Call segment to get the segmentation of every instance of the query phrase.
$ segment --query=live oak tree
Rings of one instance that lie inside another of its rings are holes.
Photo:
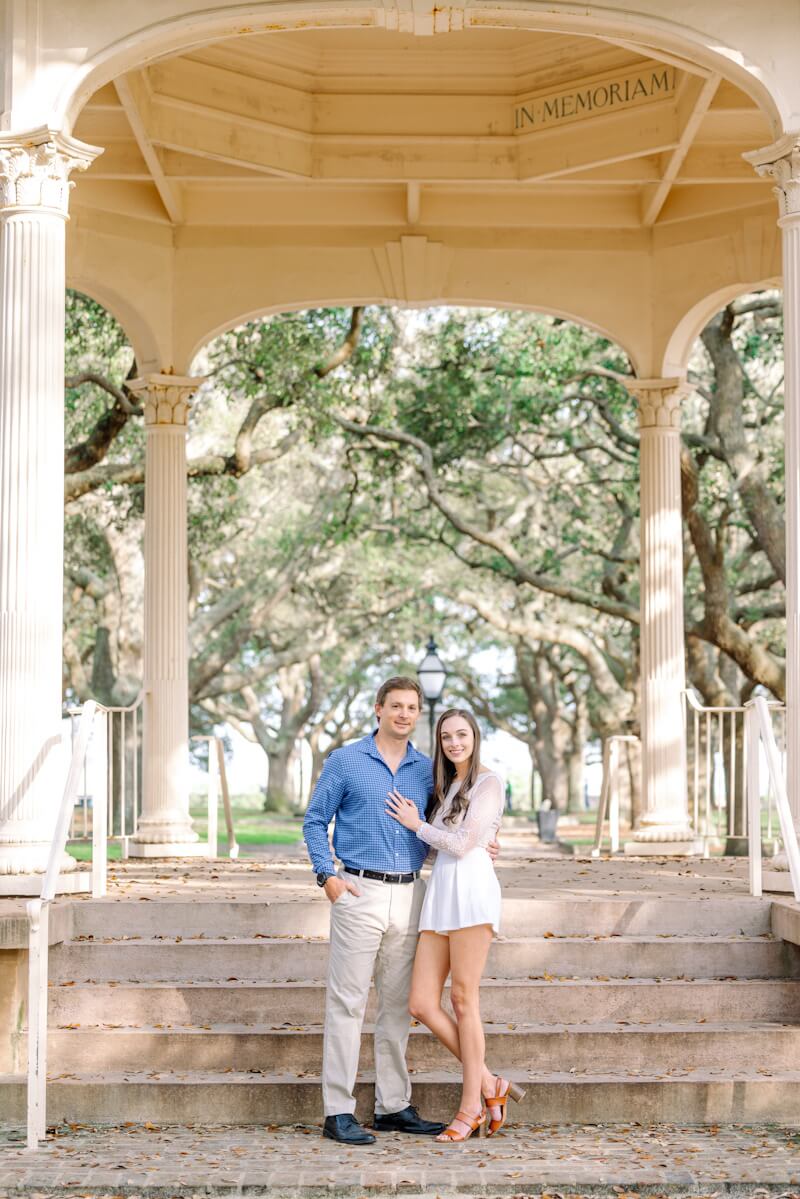
[[[287,314],[234,329],[209,347],[199,368],[212,378],[196,399],[189,443],[193,701],[247,706],[243,688],[252,687],[261,713],[267,690],[315,651],[337,651],[358,624],[324,618],[336,564],[372,555],[374,593],[391,581],[395,613],[402,591],[436,590],[443,600],[469,611],[501,645],[517,644],[531,679],[558,666],[578,689],[540,685],[540,696],[559,694],[562,710],[540,704],[530,724],[542,747],[582,699],[582,726],[597,736],[638,727],[638,436],[625,356],[601,336],[560,320],[523,313],[436,311],[407,314],[372,308]],[[692,362],[693,394],[685,404],[683,436],[687,643],[688,676],[706,699],[740,699],[757,685],[783,696],[783,495],[780,301],[775,293],[737,300],[709,324]],[[142,417],[125,381],[137,370],[119,329],[91,302],[73,296],[67,399],[67,685],[72,693],[124,698],[134,693],[142,639],[134,612],[140,603],[143,452]],[[326,741],[312,720],[307,735]]]

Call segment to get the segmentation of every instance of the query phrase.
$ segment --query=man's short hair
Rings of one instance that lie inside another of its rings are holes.
[[[385,703],[386,698],[390,692],[397,691],[413,691],[417,694],[420,708],[421,711],[423,704],[423,695],[421,687],[418,681],[409,677],[403,676],[395,676],[382,683],[378,690],[376,698],[376,703],[381,706]]]

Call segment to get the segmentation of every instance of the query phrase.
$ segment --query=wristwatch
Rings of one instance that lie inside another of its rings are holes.
[[[318,887],[324,887],[326,882],[329,878],[334,877],[334,873],[328,872],[323,871],[316,874],[316,879]]]

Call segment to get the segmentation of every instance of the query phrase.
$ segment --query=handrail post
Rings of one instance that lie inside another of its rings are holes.
[[[620,834],[619,825],[619,791],[618,780],[619,758],[619,741],[615,738],[611,739],[609,768],[610,774],[609,797],[608,796],[609,807],[608,817],[609,821],[610,848],[612,854],[619,851]]]
[[[234,830],[230,797],[224,757],[224,746],[221,738],[215,736],[218,768],[223,797],[223,801],[229,850],[229,858],[233,860],[238,859],[239,853],[239,846],[236,840]]]
[[[49,947],[48,926],[48,904],[37,898],[26,904],[29,921],[28,1031],[28,1065],[27,1150],[34,1151],[46,1134],[47,995],[48,951]]]
[[[759,696],[752,701],[758,719],[760,736],[763,740],[772,789],[775,793],[784,847],[788,859],[791,882],[795,898],[800,903],[800,851],[789,805],[788,795],[775,740],[767,703],[763,697]]]
[[[108,792],[98,804],[96,796],[93,805],[92,832],[92,898],[101,898],[107,894],[108,819],[109,805],[111,792]]]
[[[761,834],[760,757],[760,739],[756,712],[752,704],[747,704],[745,712],[745,728],[747,751],[746,797],[748,824],[748,847],[750,892],[752,896],[761,897],[763,893],[762,881]]]
[[[208,857],[214,859],[218,857],[218,765],[215,754],[212,754],[212,745],[216,740],[215,736],[207,739],[208,758],[207,827]]]
[[[598,802],[594,841],[591,852],[591,857],[597,857],[601,854],[603,825],[609,796],[610,776],[610,738],[604,738],[602,753],[602,772],[601,791]]]

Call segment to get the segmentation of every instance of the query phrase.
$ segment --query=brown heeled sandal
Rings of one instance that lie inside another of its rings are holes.
[[[462,1111],[458,1111],[449,1127],[437,1136],[436,1140],[441,1143],[449,1142],[456,1143],[461,1143],[466,1141],[477,1131],[479,1137],[484,1137],[486,1133],[486,1110],[482,1109],[478,1116],[472,1117]],[[460,1121],[468,1127],[469,1131],[464,1135],[454,1127],[456,1121]]]
[[[509,1096],[517,1103],[524,1097],[526,1092],[515,1083],[505,1079],[498,1075],[495,1090],[495,1094],[491,1096],[484,1094],[483,1098],[487,1107],[498,1107],[502,1110],[500,1120],[490,1119],[486,1135],[491,1137],[504,1126],[507,1118],[507,1103]]]

